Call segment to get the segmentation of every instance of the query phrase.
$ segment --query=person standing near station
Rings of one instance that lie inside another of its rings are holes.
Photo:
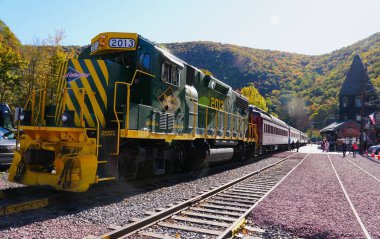
[[[300,145],[299,140],[297,140],[295,146],[296,144],[297,153],[299,150]]]
[[[321,144],[321,147],[323,151],[322,152],[326,151],[325,150],[325,140],[323,140]]]
[[[291,144],[291,151],[293,151],[295,147],[294,139]]]
[[[356,157],[356,152],[358,149],[358,147],[355,141],[352,146],[353,156],[354,157]]]
[[[345,157],[347,149],[347,145],[345,141],[344,140],[342,144],[341,148],[342,146],[343,157]]]
[[[325,150],[328,154],[329,150],[329,147],[330,145],[328,140],[326,140],[325,145]]]

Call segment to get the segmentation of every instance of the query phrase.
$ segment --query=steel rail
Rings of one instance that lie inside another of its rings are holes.
[[[65,199],[74,200],[87,197],[95,194],[104,189],[109,191],[109,185],[107,184],[105,185],[100,185],[96,188],[90,188],[90,190],[85,193],[77,194],[76,193],[53,191],[51,190],[28,186],[2,189],[0,191],[0,217],[12,214],[14,214],[55,205],[61,203],[65,201]],[[33,195],[29,198],[28,195]],[[43,192],[41,196],[41,189],[42,191]],[[119,186],[115,186],[116,189]],[[17,200],[13,200],[14,197]]]
[[[110,186],[108,184],[104,184],[96,188],[92,188],[88,191],[83,193],[77,193],[44,189],[33,187],[25,187],[11,188],[0,190],[0,218],[4,216],[46,207],[56,205],[63,205],[64,202],[80,200],[84,198],[92,197],[110,190]],[[111,186],[116,188],[119,186],[115,185]]]
[[[22,199],[23,197],[27,197],[31,195],[35,195],[38,191],[34,188],[30,187],[20,187],[16,188],[10,188],[2,190],[0,192],[2,196],[0,200],[0,217],[8,215],[22,212],[49,206],[49,202],[54,200],[58,196],[57,192],[43,191],[42,195],[36,196],[38,197],[33,196],[28,198]],[[16,200],[12,200],[14,197]]]
[[[168,218],[175,214],[180,212],[217,194],[249,178],[262,172],[279,164],[299,153],[296,153],[282,159],[277,162],[248,174],[237,179],[227,183],[212,190],[173,206],[167,209],[149,216],[140,220],[134,222],[121,227],[117,229],[103,235],[97,238],[111,239],[129,236],[138,232],[139,231],[151,226],[158,222]]]
[[[270,190],[262,197],[253,205],[248,209],[229,227],[223,232],[223,234],[218,236],[217,239],[223,239],[232,237],[236,231],[236,229],[238,229],[246,219],[246,218],[261,201],[265,198],[281,183],[304,161],[310,154],[307,154],[294,168],[290,171],[274,186],[273,186],[271,190]]]

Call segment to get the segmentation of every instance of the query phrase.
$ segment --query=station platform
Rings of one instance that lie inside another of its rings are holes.
[[[355,158],[352,154],[348,154],[344,158],[341,152],[324,153],[315,145],[303,146],[299,150],[304,156],[295,170],[290,174],[262,201],[258,205],[253,211],[250,218],[254,223],[263,228],[280,228],[302,238],[380,238],[380,160],[370,157],[366,157],[358,154]]]
[[[326,152],[324,152],[320,147],[320,145],[314,144],[308,144],[299,148],[299,152],[304,153],[328,153]],[[342,154],[342,152],[329,152],[331,154]]]

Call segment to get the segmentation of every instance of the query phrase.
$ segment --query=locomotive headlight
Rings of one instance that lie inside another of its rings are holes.
[[[18,118],[20,122],[20,125],[31,125],[31,111],[29,110],[25,110],[23,111],[19,114]]]
[[[63,126],[68,127],[72,127],[74,123],[73,118],[74,120],[74,112],[72,111],[66,111],[62,114],[61,118],[63,125]]]
[[[62,118],[62,122],[66,122],[68,120],[68,116],[65,114],[63,114],[61,120]]]

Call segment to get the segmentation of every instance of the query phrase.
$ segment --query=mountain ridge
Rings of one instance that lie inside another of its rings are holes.
[[[321,127],[327,124],[328,119],[336,117],[338,102],[338,93],[354,56],[359,55],[367,66],[369,75],[377,91],[380,87],[380,31],[353,44],[322,55],[310,55],[272,50],[264,50],[231,44],[206,41],[197,41],[160,44],[165,48],[180,58],[197,67],[211,71],[217,78],[238,89],[253,83],[262,95],[266,98],[270,111],[275,113],[287,122],[301,128],[306,128],[312,122],[322,122],[316,126]],[[305,113],[309,121],[298,126],[298,115],[293,115],[292,108],[301,108],[305,111],[300,118],[305,119]]]
[[[311,55],[266,49],[259,49],[227,43],[222,43],[207,41],[199,41],[159,44],[183,60],[199,68],[209,70],[216,77],[236,89],[240,89],[251,84],[265,97],[270,113],[275,114],[288,123],[300,129],[305,129],[310,126],[321,128],[337,115],[338,101],[338,93],[354,56],[359,54],[368,70],[368,74],[375,88],[379,91],[380,87],[380,33],[378,32],[353,44],[322,55]],[[31,87],[42,87],[44,78],[52,76],[49,72],[55,72],[60,63],[64,62],[67,58],[74,57],[84,47],[76,46],[64,46],[60,45],[63,35],[59,32],[52,38],[46,39],[47,43],[53,40],[52,44],[43,47],[28,45],[21,45],[17,38],[5,24],[0,19],[0,58],[5,58],[7,52],[13,52],[11,60],[5,61],[2,68],[0,80],[1,97],[14,105],[22,104],[23,98],[29,95]],[[13,94],[15,89],[19,94]]]

